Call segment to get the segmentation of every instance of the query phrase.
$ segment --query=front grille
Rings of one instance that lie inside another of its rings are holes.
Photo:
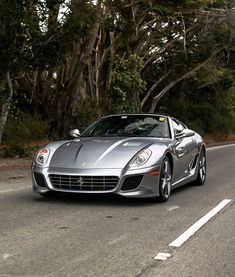
[[[67,175],[63,175],[51,174],[50,176],[49,174],[50,181],[53,187],[57,189],[65,190],[82,191],[109,191],[115,189],[117,185],[118,181],[118,177],[114,176],[81,176]]]

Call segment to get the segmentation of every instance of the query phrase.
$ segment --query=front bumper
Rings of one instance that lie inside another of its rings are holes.
[[[152,176],[148,174],[151,172],[160,170],[160,166],[156,166],[152,167],[137,169],[77,169],[63,168],[41,167],[34,165],[32,167],[32,173],[33,191],[40,194],[43,194],[51,191],[67,193],[76,193],[83,194],[81,193],[98,194],[103,194],[112,193],[127,197],[153,197],[159,195],[159,175]],[[52,175],[57,175],[57,174],[65,176],[79,176],[83,177],[90,176],[114,176],[118,177],[117,185],[112,189],[103,191],[97,190],[75,190],[71,189],[60,188],[53,186],[49,176]],[[138,176],[142,176],[142,177],[139,183],[137,183],[134,189],[128,189],[128,187],[123,185],[127,183],[127,178],[131,177],[135,177]],[[43,176],[45,183],[43,188],[38,181],[36,181],[34,173],[38,173]]]

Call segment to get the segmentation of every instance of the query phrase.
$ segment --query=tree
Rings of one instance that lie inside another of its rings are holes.
[[[10,27],[14,27],[10,37],[1,35],[2,47],[11,51],[11,55],[2,54],[3,60],[5,56],[9,57],[8,62],[1,63],[1,89],[8,92],[9,97],[15,89],[19,96],[26,95],[27,110],[33,115],[39,115],[43,118],[50,119],[51,129],[60,136],[64,136],[77,119],[85,114],[81,105],[86,102],[86,106],[96,110],[97,117],[109,112],[123,112],[154,111],[160,108],[158,103],[182,84],[192,79],[208,65],[218,68],[226,65],[220,61],[229,57],[229,47],[234,42],[228,17],[231,21],[229,5],[226,10],[222,9],[227,1],[205,1],[179,0],[175,1],[109,0],[91,1],[73,0],[69,1],[61,0],[28,0],[23,3],[19,0],[11,3],[2,3],[2,25],[9,33]],[[8,49],[4,45],[10,40]],[[10,88],[7,80],[12,82]],[[5,97],[4,104],[8,103]]]
[[[13,93],[13,82],[12,84],[13,74],[20,68],[22,63],[24,59],[24,53],[26,45],[27,39],[25,24],[25,9],[22,1],[6,1],[0,0],[0,50],[1,48],[0,57],[1,62],[0,65],[0,143],[1,143],[3,131],[7,118],[10,109],[11,101]]]

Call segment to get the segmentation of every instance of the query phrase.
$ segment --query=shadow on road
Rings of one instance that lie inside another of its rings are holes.
[[[197,186],[191,183],[187,183],[189,184],[186,184],[177,188],[176,188],[172,191],[172,195],[170,196],[174,197],[174,195],[178,195],[178,194],[183,192],[186,191],[184,192],[191,190],[193,194],[193,188],[197,188],[198,189],[204,187],[202,186]]]
[[[127,198],[123,197],[113,194],[106,195],[100,194],[65,194],[60,193],[58,194],[54,194],[47,197],[37,196],[32,200],[43,203],[47,203],[74,204],[74,205],[81,204],[95,206],[127,206],[131,207],[144,206],[148,206],[153,205],[161,203],[150,198]]]
[[[193,192],[193,186],[190,184],[188,184],[173,190],[171,197],[167,203],[161,203],[158,199],[148,198],[126,198],[118,195],[112,194],[72,194],[60,193],[52,194],[46,197],[35,194],[33,201],[44,203],[50,203],[71,204],[75,205],[80,204],[95,206],[99,205],[106,206],[124,206],[135,207],[139,206],[164,205],[169,205],[174,197],[180,193],[182,193],[191,189]]]

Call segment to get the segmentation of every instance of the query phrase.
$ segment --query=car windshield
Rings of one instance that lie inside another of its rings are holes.
[[[169,138],[170,136],[168,121],[167,117],[160,116],[138,115],[125,115],[121,116],[113,116],[104,118],[89,127],[82,135],[82,137],[114,137],[118,136],[123,137],[152,137]]]

